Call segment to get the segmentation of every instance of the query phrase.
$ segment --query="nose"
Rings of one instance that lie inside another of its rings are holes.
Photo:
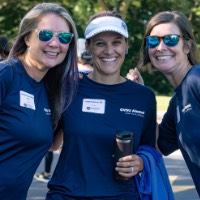
[[[105,49],[105,53],[110,54],[112,54],[114,51],[114,49],[112,45],[107,45]]]
[[[160,39],[160,42],[158,46],[157,45],[157,50],[162,51],[167,49],[167,47],[164,42],[163,39]]]
[[[53,46],[56,47],[54,46],[58,47],[60,43],[59,44],[59,40],[56,34],[54,35],[53,36],[51,40],[50,40],[48,44],[50,45],[48,46]]]

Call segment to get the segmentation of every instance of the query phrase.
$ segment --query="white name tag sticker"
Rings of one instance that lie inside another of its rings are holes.
[[[99,99],[83,99],[82,111],[84,112],[93,113],[104,114],[105,112],[105,100]]]
[[[20,91],[20,106],[35,110],[34,96],[33,95],[23,91]]]

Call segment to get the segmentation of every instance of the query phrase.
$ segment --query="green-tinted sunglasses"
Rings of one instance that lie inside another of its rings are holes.
[[[171,35],[167,35],[163,37],[154,36],[150,36],[146,37],[146,43],[148,48],[153,48],[157,47],[160,43],[161,39],[162,39],[165,45],[169,47],[173,47],[177,45],[179,41],[179,38],[182,36],[175,34],[169,34]]]
[[[34,29],[34,32],[35,30],[38,34],[38,36],[40,40],[45,42],[50,41],[51,41],[55,33],[55,35],[56,35],[58,39],[61,44],[69,44],[71,42],[72,38],[74,35],[74,34],[66,32],[54,32],[50,30],[40,30]]]

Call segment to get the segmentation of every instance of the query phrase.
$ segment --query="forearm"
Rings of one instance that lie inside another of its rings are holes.
[[[63,142],[63,133],[62,129],[59,129],[56,133],[55,137],[54,138],[52,146],[50,147],[49,151],[57,151],[61,146]]]

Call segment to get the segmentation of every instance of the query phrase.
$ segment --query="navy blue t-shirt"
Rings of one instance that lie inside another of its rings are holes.
[[[115,134],[117,130],[125,130],[132,131],[134,135],[134,145],[133,154],[139,145],[148,145],[155,146],[156,107],[155,95],[150,89],[146,87],[128,80],[126,82],[114,85],[107,85],[96,83],[85,76],[80,82],[79,90],[76,98],[64,113],[62,119],[62,126],[64,133],[64,143],[60,157],[52,178],[48,186],[51,189],[47,195],[47,199],[82,199],[89,197],[92,199],[139,199],[133,178],[128,181],[116,181],[114,175],[114,165],[113,161]]]
[[[5,200],[25,200],[27,195],[27,191],[32,181],[33,176],[44,155],[48,150],[52,142],[53,134],[51,116],[51,112],[46,91],[45,86],[43,81],[37,82],[27,74],[21,62],[16,58],[9,60],[8,64],[4,64],[0,63],[0,199]]]
[[[180,85],[176,88],[175,93],[172,98],[168,109],[166,114],[165,114],[161,124],[159,126],[159,132],[158,145],[161,151],[166,155],[167,155],[180,148],[187,165],[191,174],[198,193],[200,197],[200,179],[199,181],[200,173],[200,65],[194,65],[190,70],[185,77]]]

